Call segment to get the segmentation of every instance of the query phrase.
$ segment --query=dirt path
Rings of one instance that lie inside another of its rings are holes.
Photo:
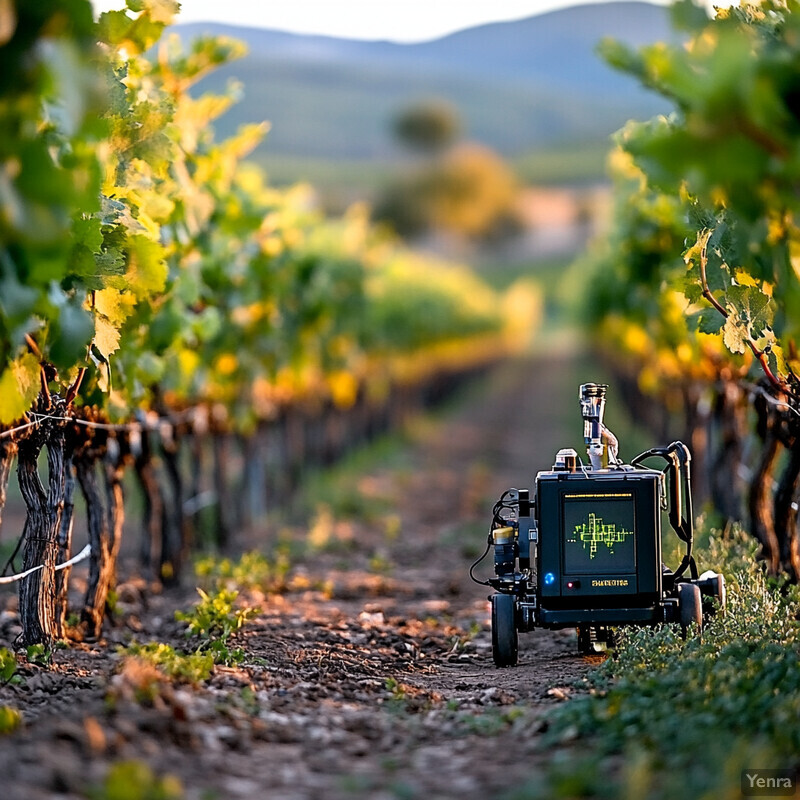
[[[492,665],[486,589],[468,580],[468,565],[484,547],[492,503],[506,487],[532,485],[536,470],[549,467],[556,449],[580,443],[577,384],[594,376],[577,376],[573,359],[556,355],[506,365],[485,386],[475,388],[441,419],[413,424],[410,445],[357,479],[350,488],[364,513],[354,520],[341,517],[336,508],[319,510],[312,533],[319,549],[293,569],[288,593],[249,598],[261,611],[236,638],[248,655],[244,667],[218,668],[211,680],[197,687],[153,682],[153,671],[122,664],[111,643],[59,652],[51,670],[29,665],[20,670],[24,682],[0,688],[0,703],[20,707],[27,722],[20,731],[0,739],[0,771],[3,800],[89,797],[91,788],[102,786],[112,764],[132,759],[148,766],[156,776],[176,775],[187,798],[277,798],[284,800],[314,798],[501,797],[533,778],[545,755],[536,752],[537,734],[551,709],[596,660],[578,657],[573,632],[537,632],[520,635],[520,666],[499,671]],[[127,642],[137,626],[136,639],[182,642],[171,610],[189,596],[161,595],[143,607],[127,586],[128,625],[111,630],[109,639]],[[16,629],[12,613],[0,616],[0,645],[9,646]]]

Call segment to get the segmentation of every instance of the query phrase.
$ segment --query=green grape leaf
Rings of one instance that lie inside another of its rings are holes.
[[[101,252],[94,252],[94,262],[98,276],[123,275],[125,271],[125,255],[119,250],[114,248],[110,248]]]
[[[138,55],[151,48],[160,37],[165,24],[172,20],[165,6],[169,3],[173,6],[178,5],[170,0],[154,0],[143,4],[156,6],[155,14],[146,13],[151,10],[147,8],[134,19],[127,14],[125,10],[108,11],[100,14],[98,21],[98,33],[101,40],[117,48],[123,48],[131,55]],[[154,19],[157,15],[160,19]]]
[[[773,309],[769,297],[758,286],[748,286],[732,285],[727,292],[727,304],[734,309],[736,315],[741,321],[751,338],[756,339],[762,335],[763,330],[772,323],[773,315]]]
[[[689,274],[684,278],[683,289],[684,295],[691,305],[699,302],[703,296],[699,276],[694,276],[693,274]]]
[[[75,244],[84,246],[92,253],[99,251],[103,243],[102,225],[100,220],[94,217],[82,217],[75,220],[72,227],[72,239]]]
[[[96,266],[94,254],[92,250],[82,244],[77,244],[71,251],[67,269],[71,276],[85,279],[96,276]],[[99,281],[93,281],[98,284],[97,289],[100,286]]]
[[[201,341],[209,341],[218,335],[223,327],[223,321],[221,312],[218,308],[209,306],[197,315],[192,323],[192,328],[197,337]]]
[[[704,309],[697,317],[697,330],[702,333],[707,334],[718,334],[724,326],[726,319],[720,312],[712,308],[710,309]]]
[[[644,72],[644,65],[641,55],[631,48],[617,40],[609,37],[604,37],[597,47],[598,54],[611,66],[621,71],[630,73],[641,77]]]
[[[767,353],[767,358],[769,366],[773,373],[778,376],[784,378],[789,375],[790,371],[786,361],[783,349],[780,345],[773,343]]]
[[[62,299],[59,304],[57,320],[51,325],[51,338],[47,352],[47,356],[54,366],[68,368],[81,361],[85,358],[87,348],[94,334],[94,325],[91,315],[75,299]]]
[[[670,9],[673,25],[676,29],[691,32],[695,32],[699,31],[708,24],[709,18],[705,9],[695,3],[694,0],[676,0]]]
[[[0,316],[4,316],[12,329],[13,334],[13,328],[26,329],[30,322],[30,318],[36,307],[39,296],[35,289],[22,284],[12,272],[8,271],[0,282]],[[20,343],[26,330],[21,329],[15,343]]]
[[[127,14],[124,10],[114,10],[101,13],[98,19],[98,35],[100,39],[110,45],[115,46],[121,45],[125,40],[132,22],[131,18]]]
[[[137,360],[136,366],[138,375],[141,381],[145,384],[151,384],[159,382],[165,374],[166,366],[164,359],[150,352],[144,352]]]
[[[101,198],[101,208],[98,216],[100,221],[103,226],[113,226],[123,217],[129,213],[128,207],[124,203],[117,199],[103,195]]]

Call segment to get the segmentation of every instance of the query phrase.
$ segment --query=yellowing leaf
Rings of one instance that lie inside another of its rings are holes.
[[[148,217],[156,222],[163,222],[167,220],[172,213],[175,207],[175,203],[167,197],[162,194],[155,192],[143,192],[141,196],[141,210]]]
[[[182,376],[190,376],[200,367],[200,358],[197,353],[191,350],[185,349],[180,351],[179,356],[179,365]]]
[[[124,322],[132,312],[135,304],[135,300],[131,294],[123,292],[114,288],[106,288],[95,292],[94,299],[94,304],[95,310],[105,317],[111,324],[117,326]]]
[[[737,269],[734,273],[735,280],[738,285],[743,286],[755,287],[759,285],[758,280],[742,269]]]
[[[135,235],[130,238],[128,246],[128,269],[126,275],[126,283],[139,300],[161,291],[165,288],[168,271],[162,246],[157,242],[142,235]]]
[[[150,15],[153,21],[167,25],[173,21],[173,17],[180,11],[180,4],[175,0],[147,0],[144,3],[144,8]]]
[[[99,315],[95,317],[95,334],[93,342],[95,347],[107,360],[109,356],[119,348],[120,336],[119,330],[106,319]]]
[[[726,320],[723,329],[723,342],[730,352],[742,354],[746,352],[747,347],[746,343],[747,329],[742,323],[737,314],[731,313]]]
[[[355,376],[348,372],[344,371],[335,371],[328,376],[328,384],[334,404],[339,408],[349,408],[353,406],[357,398],[358,392],[358,382]]]
[[[238,365],[238,361],[235,355],[228,353],[226,353],[219,356],[216,362],[216,370],[220,375],[225,376],[232,374],[236,369]]]
[[[32,406],[38,394],[40,386],[40,364],[34,355],[27,353],[9,364],[0,376],[0,423],[9,424],[21,418]]]
[[[790,261],[796,277],[800,280],[800,241],[794,239],[790,239],[789,244]]]

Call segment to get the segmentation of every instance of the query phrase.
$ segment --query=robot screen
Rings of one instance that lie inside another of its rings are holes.
[[[599,493],[568,493],[563,496],[564,573],[569,575],[608,574],[627,574],[636,572],[636,538],[634,497],[630,492]]]

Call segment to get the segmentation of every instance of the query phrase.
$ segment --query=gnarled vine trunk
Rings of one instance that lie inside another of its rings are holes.
[[[775,526],[778,545],[781,569],[787,573],[793,583],[797,583],[800,576],[800,548],[798,544],[797,513],[796,500],[800,483],[800,426],[797,418],[794,414],[787,412],[787,406],[781,406],[773,412],[781,418],[778,433],[788,454],[788,459],[775,492]]]
[[[65,477],[64,507],[60,524],[57,545],[57,559],[59,563],[68,560],[71,553],[74,515],[75,468],[71,458],[66,466]],[[71,569],[68,567],[56,573],[56,615],[62,633],[66,631],[68,608],[68,588]]]
[[[145,573],[151,578],[161,581],[160,568],[162,557],[162,548],[165,510],[163,497],[160,488],[159,479],[153,460],[149,433],[143,429],[134,460],[134,468],[143,494],[143,529],[140,550],[140,562]]]
[[[757,432],[762,440],[762,447],[759,459],[751,478],[748,494],[748,506],[750,517],[751,533],[761,545],[762,550],[761,555],[770,574],[776,575],[780,567],[780,556],[778,540],[775,529],[773,494],[774,472],[780,453],[781,447],[776,426],[776,419],[769,404],[765,398],[759,395],[754,404],[757,415]]]
[[[89,567],[89,577],[84,604],[81,614],[81,623],[85,639],[96,639],[101,635],[103,619],[109,590],[113,582],[114,564],[111,549],[111,539],[103,496],[98,479],[97,464],[106,451],[101,437],[95,434],[74,460],[77,478],[86,506],[88,538],[92,551]]]
[[[191,544],[191,530],[184,512],[185,496],[184,482],[180,471],[179,460],[180,442],[176,430],[170,425],[168,430],[162,426],[160,441],[161,445],[161,454],[170,487],[170,504],[165,509],[161,555],[160,572],[163,581],[169,585],[179,582],[183,561],[188,557]]]
[[[40,567],[20,581],[19,597],[20,605],[19,611],[22,628],[22,644],[27,645],[42,644],[49,646],[63,635],[60,620],[56,614],[56,562],[58,554],[58,540],[65,498],[67,463],[65,428],[64,423],[47,421],[20,443],[18,457],[18,474],[20,489],[27,508],[23,570]],[[43,447],[47,450],[48,474],[48,489],[44,488],[38,472],[38,459]],[[54,416],[64,416],[64,402],[56,400],[56,406],[46,410]]]
[[[89,579],[81,616],[84,638],[95,639],[101,636],[103,623],[108,605],[108,597],[116,582],[116,564],[121,544],[124,513],[122,482],[125,468],[125,458],[118,440],[111,436],[102,450],[88,453],[81,459],[78,475],[82,491],[87,504],[87,523],[92,551]],[[105,492],[101,492],[97,478],[97,462],[102,454],[102,460]]]
[[[229,487],[228,477],[229,473],[230,447],[229,436],[226,432],[219,430],[213,430],[212,436],[213,470],[212,475],[214,491],[216,496],[216,544],[223,551],[229,547],[231,531]]]
[[[692,478],[694,501],[699,506],[709,497],[708,460],[707,456],[708,446],[709,410],[703,388],[694,383],[683,386],[685,415],[685,432],[682,440],[689,446],[692,457]]]
[[[743,483],[740,471],[743,455],[743,441],[746,434],[746,395],[739,384],[731,380],[725,380],[716,398],[714,406],[714,419],[719,440],[710,473],[710,489],[713,506],[727,521],[741,521],[743,514]]]

